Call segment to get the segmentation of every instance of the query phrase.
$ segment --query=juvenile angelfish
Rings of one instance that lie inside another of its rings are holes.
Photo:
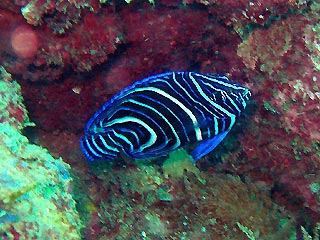
[[[82,150],[89,161],[100,160],[114,160],[121,152],[132,159],[142,159],[153,158],[166,155],[175,150],[192,144],[196,146],[188,152],[196,161],[213,150],[224,138],[230,130],[241,113],[245,108],[251,94],[250,89],[231,82],[226,76],[220,75],[211,76],[193,72],[169,72],[148,77],[134,83],[113,97],[95,113],[86,125],[85,134],[80,141]]]

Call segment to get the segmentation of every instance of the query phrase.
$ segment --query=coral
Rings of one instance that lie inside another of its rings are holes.
[[[236,52],[236,47],[240,40],[236,35],[228,33],[226,28],[220,26],[215,22],[210,22],[206,13],[199,10],[182,9],[163,11],[165,10],[155,10],[151,9],[131,12],[127,7],[121,11],[121,16],[116,19],[122,19],[125,33],[123,37],[128,47],[122,50],[121,54],[111,59],[111,63],[103,65],[89,74],[65,76],[63,83],[43,85],[33,84],[26,81],[22,81],[23,93],[34,121],[36,121],[39,127],[48,132],[66,130],[77,134],[81,132],[87,119],[103,104],[113,95],[136,80],[163,71],[188,69],[188,65],[197,65],[206,60],[213,58],[210,64],[204,65],[203,72],[215,71],[224,72],[232,68],[232,72],[241,72],[240,68],[234,67],[237,60],[234,56]],[[81,65],[85,64],[90,65],[91,57],[85,60],[86,56],[80,56],[81,52],[76,52],[82,60],[74,63]],[[54,75],[58,68],[53,71],[47,70],[46,74]],[[92,40],[88,38],[83,43],[89,45]],[[229,39],[233,41],[227,46],[223,43]],[[101,45],[101,49],[96,51],[98,55],[103,54]],[[214,53],[214,49],[219,49],[219,53]],[[53,114],[40,114],[49,111]],[[199,44],[205,40],[204,46]],[[215,36],[215,38],[208,38],[208,36]],[[72,40],[64,45],[71,44]],[[193,21],[188,20],[191,16]],[[75,44],[74,50],[78,49]],[[170,26],[169,30],[166,26]],[[73,108],[78,111],[71,110]]]
[[[184,239],[248,239],[237,226],[238,222],[251,229],[257,239],[292,239],[295,234],[293,222],[285,213],[272,203],[268,191],[262,192],[252,184],[245,184],[239,178],[212,173],[203,174],[206,184],[201,183],[193,173],[187,172],[182,176],[174,178],[166,178],[159,173],[156,166],[143,166],[124,168],[109,168],[105,166],[103,171],[100,165],[96,171],[99,181],[95,181],[99,186],[90,187],[91,197],[98,208],[92,210],[90,222],[85,230],[86,239],[92,237],[113,239],[122,238],[165,239],[163,238]],[[99,190],[101,194],[95,191]]]
[[[247,68],[252,70],[256,68],[263,72],[270,74],[282,67],[281,64],[283,64],[286,58],[290,52],[289,51],[293,49],[295,44],[298,44],[295,37],[295,34],[303,34],[303,28],[308,21],[305,17],[301,16],[293,17],[286,20],[279,21],[274,24],[267,30],[260,29],[255,31],[250,34],[247,40],[239,44],[237,54],[244,59],[243,60]],[[265,45],[261,45],[261,41],[267,43],[270,47],[267,48]],[[295,24],[299,24],[301,28],[292,28]],[[294,47],[298,49],[298,46]]]
[[[108,8],[104,10],[104,14],[99,15],[88,12],[83,13],[81,21],[73,27],[73,31],[60,35],[55,34],[50,28],[37,27],[31,28],[29,26],[30,31],[36,35],[38,40],[38,47],[27,57],[34,56],[34,58],[26,60],[14,57],[17,50],[11,48],[10,41],[11,36],[15,33],[14,29],[25,23],[21,16],[6,12],[0,17],[0,23],[6,26],[0,36],[4,43],[10,47],[4,45],[0,58],[8,70],[13,74],[22,75],[24,79],[32,81],[40,81],[38,80],[53,81],[59,79],[65,70],[70,68],[77,72],[85,72],[90,70],[97,65],[107,61],[109,55],[114,53],[121,41],[122,28],[117,17]],[[5,23],[12,18],[17,18],[8,25]]]
[[[98,11],[100,7],[100,3],[96,0],[88,1],[71,1],[63,0],[58,2],[47,0],[29,0],[21,9],[22,14],[28,23],[35,26],[45,24],[51,27],[53,32],[63,34],[66,30],[71,28],[73,23],[74,24],[78,22],[85,8],[86,9],[90,9],[90,11]],[[47,18],[44,17],[50,15],[53,17]]]
[[[85,7],[81,10],[81,18],[77,23],[72,25],[72,30],[59,34],[55,32],[46,24],[32,28],[39,37],[39,49],[33,60],[23,61],[14,57],[11,47],[4,47],[1,58],[8,70],[13,73],[31,81],[53,81],[59,79],[65,71],[71,69],[77,72],[85,72],[100,64],[108,61],[110,54],[114,53],[120,43],[133,44],[127,52],[128,56],[132,57],[131,64],[143,63],[144,67],[141,71],[155,72],[156,63],[160,61],[167,64],[164,69],[180,70],[187,67],[189,62],[197,62],[193,64],[207,64],[205,69],[218,69],[222,72],[234,66],[234,53],[229,49],[235,49],[236,44],[239,39],[236,34],[229,33],[226,28],[220,26],[214,21],[208,23],[208,13],[193,9],[179,9],[168,11],[152,10],[137,12],[130,7],[126,8],[118,14],[115,14],[112,7],[108,6],[92,12]],[[16,18],[0,35],[4,43],[8,42],[13,29],[24,23],[21,15],[5,12],[0,17],[0,24],[7,27],[6,23],[9,19]],[[44,21],[52,21],[57,24],[62,23],[63,19],[53,11],[53,17],[44,18]],[[38,11],[45,13],[39,9],[52,6],[48,3],[37,3]],[[221,48],[226,39],[230,42],[229,47]],[[204,37],[205,46],[199,44]],[[36,18],[43,19],[43,14],[39,14]],[[215,35],[215,38],[208,38],[209,35]],[[188,50],[194,54],[186,54]],[[145,74],[137,75],[142,78]],[[170,25],[170,30],[165,29]],[[36,3],[30,1],[31,5]]]
[[[279,0],[275,1],[159,0],[153,5],[144,0],[132,1],[128,4],[124,1],[56,1],[38,0],[13,2],[5,0],[0,3],[0,60],[21,84],[31,118],[38,126],[29,134],[33,141],[48,148],[55,157],[63,156],[77,176],[77,201],[81,202],[79,209],[83,220],[87,223],[83,237],[113,239],[126,238],[157,239],[161,236],[174,239],[224,239],[228,238],[241,239],[288,239],[295,236],[293,228],[302,229],[297,238],[312,236],[312,230],[319,221],[320,138],[319,131],[319,58],[319,3],[312,1]],[[253,92],[252,101],[238,126],[212,154],[197,162],[198,169],[181,155],[171,155],[161,168],[163,158],[151,163],[142,163],[137,166],[128,163],[118,162],[113,166],[106,165],[88,166],[80,152],[78,141],[87,119],[114,94],[134,81],[152,74],[171,70],[196,70],[205,73],[229,74],[230,78],[249,87]],[[15,28],[26,24],[26,19],[31,30],[37,34],[39,47],[33,58],[18,58],[11,45],[11,36]],[[20,130],[29,123],[24,106],[20,104],[20,100],[2,95],[5,104],[1,111],[1,122],[8,122]],[[7,81],[3,81],[0,89],[16,88],[16,83],[5,73]],[[0,211],[0,221],[8,223],[6,219],[15,219],[15,215]],[[29,185],[21,192],[37,189],[42,189],[43,185]],[[11,200],[27,195],[14,192]]]
[[[240,36],[245,37],[250,29],[250,26],[265,25],[275,20],[280,16],[284,16],[285,14],[293,12],[297,9],[302,9],[307,7],[309,1],[302,1],[280,0],[276,1],[272,0],[262,1],[257,1],[243,0],[239,1],[227,0],[204,0],[189,0],[184,2],[188,4],[195,2],[202,4],[208,7],[208,11],[215,16],[227,26],[232,26],[236,32],[237,31]]]
[[[27,139],[8,123],[0,123],[0,150],[2,158],[0,162],[1,167],[0,180],[0,187],[1,225],[0,236],[4,239],[14,239],[18,236],[22,238],[44,238],[48,236],[59,239],[63,238],[72,239],[80,239],[79,232],[79,217],[75,208],[75,203],[70,195],[71,179],[69,175],[69,166],[60,159],[55,159],[44,149],[35,145],[29,144]]]
[[[28,119],[27,111],[23,103],[23,99],[21,95],[21,89],[19,84],[11,78],[11,76],[1,65],[0,68],[0,108],[0,122],[2,123],[7,122],[11,125],[20,130],[27,126],[34,125],[29,122],[29,117]]]
[[[267,29],[259,29],[252,32],[247,39],[238,45],[238,52],[247,68],[249,74],[255,78],[251,88],[254,93],[256,104],[255,114],[251,117],[245,132],[239,136],[241,146],[238,156],[244,156],[243,162],[233,155],[226,156],[224,160],[228,169],[239,174],[245,174],[255,181],[261,181],[274,188],[275,199],[285,202],[286,207],[296,209],[298,205],[303,205],[307,214],[303,214],[314,221],[319,218],[319,194],[311,191],[310,185],[317,184],[320,176],[319,148],[320,138],[317,124],[320,120],[319,107],[320,100],[318,82],[320,75],[314,58],[320,54],[315,46],[317,39],[316,33],[312,31],[317,17],[312,12],[308,15],[299,15],[277,21]]]
[[[67,34],[65,37],[54,37],[51,41],[49,40],[43,48],[39,57],[35,60],[35,64],[39,67],[43,65],[60,67],[61,68],[66,68],[71,65],[72,69],[82,72],[89,71],[96,65],[105,62],[108,58],[107,56],[115,51],[117,46],[121,41],[121,33],[120,26],[116,25],[117,18],[112,16],[111,14],[106,14],[106,16],[99,16],[88,13],[83,17],[83,22],[75,27],[72,33]],[[111,26],[104,28],[104,25]]]
[[[314,65],[314,67],[316,71],[320,71],[320,63],[319,59],[320,53],[320,33],[319,35],[320,29],[320,19],[319,15],[320,11],[320,4],[316,2],[313,2],[311,6],[310,5],[311,13],[309,17],[307,14],[307,16],[311,22],[312,21],[314,23],[309,25],[305,28],[304,35],[305,44],[308,50],[310,51],[309,56],[311,59]]]
[[[43,239],[49,237],[56,239],[80,239],[79,231],[80,227],[79,217],[75,207],[75,203],[71,194],[71,187],[70,166],[63,162],[61,158],[55,159],[44,149],[40,147],[29,143],[28,139],[20,133],[25,125],[23,124],[27,119],[26,112],[22,102],[19,85],[10,78],[2,67],[1,84],[1,97],[0,105],[4,116],[0,124],[0,153],[1,157],[0,164],[0,220],[1,226],[0,235],[1,239]],[[8,105],[13,109],[16,109],[14,116],[8,116],[6,113]],[[19,109],[24,112],[20,114],[16,113]]]

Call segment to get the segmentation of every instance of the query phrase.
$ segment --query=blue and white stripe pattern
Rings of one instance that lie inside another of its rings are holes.
[[[213,76],[192,72],[170,72],[151,76],[136,82],[123,90],[106,103],[88,122],[85,131],[85,136],[80,139],[82,150],[89,161],[101,159],[106,160],[114,160],[121,151],[130,158],[139,159],[153,158],[166,155],[170,152],[185,146],[195,144],[194,149],[190,153],[195,161],[210,152],[222,141],[244,109],[251,94],[248,88],[230,82],[226,76],[219,75]]]

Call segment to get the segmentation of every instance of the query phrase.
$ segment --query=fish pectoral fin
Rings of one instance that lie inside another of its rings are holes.
[[[195,162],[205,155],[212,151],[225,137],[228,134],[229,130],[227,131],[225,131],[217,135],[212,138],[200,141],[196,146],[190,153],[190,154],[193,158]]]

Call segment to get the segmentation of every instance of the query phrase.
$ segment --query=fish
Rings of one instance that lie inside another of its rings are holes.
[[[84,131],[84,135],[80,140],[81,149],[88,161],[104,160],[111,161],[122,155],[131,159],[140,160],[165,156],[178,149],[193,145],[189,152],[195,162],[212,151],[224,139],[244,110],[251,96],[251,92],[248,88],[232,82],[224,75],[211,75],[194,72],[167,72],[150,76],[135,82],[115,95],[98,110],[88,121]]]

